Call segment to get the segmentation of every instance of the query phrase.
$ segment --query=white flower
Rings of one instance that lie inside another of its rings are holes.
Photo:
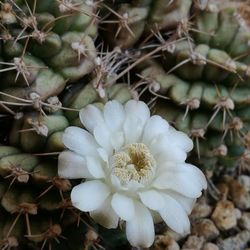
[[[91,217],[106,228],[116,228],[120,219],[126,222],[126,235],[132,246],[148,247],[154,242],[154,223],[164,220],[169,227],[180,234],[185,234],[189,232],[190,226],[188,215],[191,211],[195,201],[201,194],[201,190],[206,187],[206,180],[202,172],[193,165],[185,163],[187,152],[193,148],[193,143],[184,133],[177,131],[158,115],[150,116],[150,112],[146,104],[140,101],[129,100],[124,106],[116,101],[109,101],[104,107],[103,113],[93,105],[89,105],[80,111],[80,119],[87,130],[76,127],[67,128],[63,136],[63,143],[69,150],[62,152],[59,156],[59,176],[66,178],[86,178],[86,181],[74,187],[71,194],[72,204],[81,211],[90,212]]]

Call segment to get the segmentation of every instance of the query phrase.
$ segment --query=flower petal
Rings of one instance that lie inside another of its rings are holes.
[[[132,116],[137,117],[142,121],[146,122],[149,119],[150,115],[150,111],[148,107],[145,103],[141,101],[130,100],[125,104],[125,108],[126,116]]]
[[[85,159],[81,156],[71,151],[64,151],[62,152],[61,152],[58,158],[58,175],[62,178],[76,179],[79,178],[93,178],[93,177],[88,170]]]
[[[88,105],[79,112],[79,116],[81,121],[85,128],[91,132],[93,132],[94,128],[99,124],[103,124],[104,122],[103,114],[102,113],[98,108],[91,104],[89,105]]]
[[[153,221],[152,216],[148,209],[142,204],[139,202],[135,202],[135,215],[133,219],[129,221],[126,222],[126,232],[127,238],[130,243],[132,246],[141,247],[146,247],[144,248],[150,247],[153,243],[155,234]]]
[[[106,124],[111,131],[117,131],[121,129],[125,118],[125,112],[122,104],[117,101],[113,100],[106,103],[104,107],[104,119]]]
[[[183,235],[184,234],[188,233],[190,230],[190,222],[188,217],[185,211],[181,205],[174,199],[171,196],[164,194],[165,204],[166,204],[164,208],[159,211],[160,214],[163,219],[168,226],[173,230],[178,233]]]
[[[175,128],[171,127],[170,128],[168,132],[168,135],[169,139],[173,144],[174,145],[182,149],[186,152],[188,152],[192,150],[193,146],[193,141],[184,133],[180,131],[177,131]]]
[[[195,203],[196,199],[190,198],[183,195],[174,191],[170,190],[166,190],[166,192],[165,193],[175,199],[185,210],[188,215],[190,214],[192,210]]]
[[[87,156],[86,158],[86,162],[88,170],[92,175],[93,176],[96,178],[101,178],[105,177],[105,173],[103,169],[103,167],[100,161],[97,157],[93,157]]]
[[[134,217],[135,213],[134,200],[124,195],[117,193],[115,193],[112,198],[111,205],[114,210],[119,216],[123,220],[128,221],[126,220],[130,220]]]
[[[98,148],[97,150],[98,154],[103,161],[108,164],[108,160],[109,161],[107,152],[102,148]]]
[[[98,151],[96,151],[98,146],[94,139],[94,137],[84,129],[77,127],[71,126],[66,129],[63,135],[63,136],[62,140],[65,146],[71,150],[79,154],[84,156],[87,155],[96,155]]]
[[[145,103],[140,101],[130,100],[125,105],[125,109],[126,117],[124,122],[123,129],[125,136],[125,142],[128,143],[132,143],[140,141],[141,139],[142,134],[144,126],[146,122],[149,118],[150,117],[150,113],[149,109]]]
[[[112,151],[112,147],[110,139],[111,139],[111,135],[109,130],[105,124],[98,124],[94,129],[93,133],[96,140],[99,145],[110,155]]]
[[[112,147],[117,151],[123,146],[124,142],[124,136],[123,132],[112,132],[112,134],[111,139],[110,137]]]
[[[112,196],[109,196],[104,202],[100,208],[91,212],[90,211],[90,216],[98,223],[104,227],[109,229],[114,228],[116,228],[118,225],[119,220],[119,216],[116,214],[111,205],[111,200]]]
[[[178,171],[181,171],[186,172],[192,175],[195,179],[199,181],[200,184],[202,189],[206,189],[207,187],[207,183],[206,178],[202,171],[197,167],[191,164],[186,163],[182,163],[177,165]]]
[[[140,198],[144,205],[153,210],[158,210],[162,209],[165,203],[164,204],[164,199],[160,193],[161,192],[159,192],[155,190],[147,190],[149,191],[140,192],[139,194]]]
[[[142,121],[137,117],[136,117],[131,116],[127,117],[124,123],[123,128],[125,139],[125,143],[127,144],[139,142],[141,139],[141,137],[144,125],[144,122]]]
[[[106,184],[98,180],[91,180],[93,181],[88,181],[80,184],[76,186],[72,189],[71,196],[71,198],[73,206],[74,206],[82,211],[86,212],[95,210],[101,207],[106,198],[110,195],[110,191]]]
[[[183,162],[186,160],[187,156],[186,152],[182,149],[174,145],[172,141],[169,139],[168,135],[162,135],[164,136],[159,135],[149,146],[150,150],[154,157],[156,159],[163,156],[164,157],[164,161]]]
[[[173,190],[181,194],[190,198],[197,198],[201,195],[202,187],[200,178],[195,175],[191,172],[178,171],[178,167],[176,170],[170,171],[169,170],[164,173],[161,174],[153,181],[152,186],[161,189],[168,189]]]
[[[150,145],[151,141],[157,137],[158,135],[163,134],[168,132],[169,125],[168,122],[159,116],[157,115],[155,115],[151,117],[147,121],[144,130],[143,135],[142,142],[146,144],[146,145]]]

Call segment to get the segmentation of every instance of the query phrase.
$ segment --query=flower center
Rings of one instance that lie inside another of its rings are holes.
[[[112,169],[112,173],[118,177],[122,183],[127,183],[132,180],[139,181],[137,182],[144,183],[149,180],[152,175],[153,175],[156,163],[153,157],[148,148],[145,144],[141,143],[134,143],[126,145],[121,151],[115,153],[112,157],[111,163]]]

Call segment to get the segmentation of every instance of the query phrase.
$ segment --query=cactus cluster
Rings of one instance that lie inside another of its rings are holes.
[[[129,49],[136,48],[142,53],[143,62],[136,64],[136,73],[139,78],[131,87],[141,95],[147,89],[157,100],[154,104],[154,111],[170,120],[177,128],[186,132],[193,138],[196,144],[196,158],[208,169],[219,164],[232,167],[240,166],[240,170],[248,167],[249,148],[249,101],[250,95],[249,84],[249,43],[250,33],[248,16],[250,7],[244,2],[227,1],[223,4],[217,1],[155,1],[135,1],[131,3],[121,3],[114,7],[115,14],[110,14],[109,20],[102,26],[113,27],[108,29],[114,36],[113,45]],[[121,23],[121,16],[127,16],[126,25]],[[109,34],[107,39],[108,43],[112,36]],[[167,18],[171,17],[172,22]]]
[[[62,134],[68,125],[81,126],[78,116],[78,110],[93,102],[101,110],[106,100],[115,99],[123,103],[132,98],[146,100],[155,114],[160,114],[177,128],[189,134],[194,140],[196,147],[192,159],[205,169],[215,168],[219,165],[237,167],[243,170],[249,168],[250,118],[250,68],[250,24],[249,20],[250,8],[246,1],[227,0],[222,2],[214,0],[207,1],[187,0],[106,0],[102,1],[88,0],[6,0],[0,2],[0,141],[0,249],[28,249],[83,249],[99,242],[93,231],[93,224],[86,215],[82,215],[70,205],[69,194],[73,182],[57,177],[57,156],[64,148],[62,141]],[[110,246],[104,238],[113,239],[111,235],[105,231],[102,240],[110,250],[117,242]]]

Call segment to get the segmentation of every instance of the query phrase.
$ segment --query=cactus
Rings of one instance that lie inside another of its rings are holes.
[[[201,162],[208,168],[214,166],[216,162],[230,166],[238,166],[245,159],[248,149],[248,130],[249,126],[248,107],[250,93],[248,88],[249,76],[249,40],[250,34],[246,3],[242,2],[228,1],[225,5],[217,1],[156,1],[133,1],[129,3],[107,1],[103,6],[103,14],[106,18],[101,24],[105,31],[104,36],[109,44],[127,49],[136,48],[140,51],[142,60],[135,57],[133,65],[137,67],[136,72],[140,76],[139,83],[135,82],[131,87],[141,97],[146,90],[154,96],[152,101],[161,96],[168,101],[157,101],[154,107],[155,112],[162,115],[171,120],[177,128],[183,130],[191,135],[196,143],[196,150]],[[158,53],[157,60],[150,58]]]
[[[6,1],[1,4],[0,18],[2,23],[0,30],[1,40],[2,40],[1,49],[1,91],[2,109],[8,112],[11,112],[5,105],[21,99],[33,101],[38,98],[46,102],[48,98],[56,96],[62,92],[65,87],[67,82],[71,82],[84,76],[92,71],[94,67],[94,61],[96,57],[96,51],[93,40],[96,34],[97,26],[95,21],[96,15],[96,9],[94,4],[90,1],[83,2],[79,1],[70,2],[64,1],[38,1]],[[26,105],[22,103],[19,107],[28,106],[29,101]]]

